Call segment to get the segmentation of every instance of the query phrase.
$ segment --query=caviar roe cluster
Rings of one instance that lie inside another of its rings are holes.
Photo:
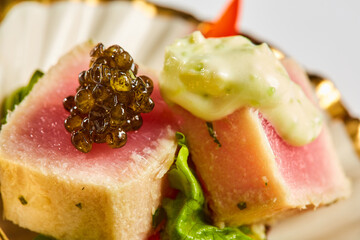
[[[127,140],[127,132],[139,129],[142,125],[142,118],[140,113],[149,113],[154,107],[154,103],[150,96],[153,90],[153,83],[151,79],[146,76],[140,76],[136,77],[137,71],[137,67],[129,53],[116,44],[104,50],[104,45],[100,43],[90,52],[91,60],[89,69],[80,73],[78,78],[80,85],[77,90],[76,95],[65,98],[63,102],[64,108],[70,112],[70,116],[66,119],[64,123],[66,130],[70,132],[72,144],[79,150],[85,153],[91,151],[93,143],[106,143],[113,148],[119,148],[125,145]]]

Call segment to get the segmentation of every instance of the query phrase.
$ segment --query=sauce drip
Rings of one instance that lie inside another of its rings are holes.
[[[297,146],[304,145],[314,140],[319,134],[322,128],[322,117],[318,109],[306,96],[300,87],[290,79],[285,69],[272,52],[267,44],[254,45],[250,40],[242,36],[238,36],[219,38],[204,38],[200,32],[195,32],[189,36],[178,40],[166,49],[164,66],[160,80],[161,92],[167,102],[180,105],[194,115],[208,122],[221,119],[242,107],[252,107],[258,109],[274,126],[279,135],[290,144]]]

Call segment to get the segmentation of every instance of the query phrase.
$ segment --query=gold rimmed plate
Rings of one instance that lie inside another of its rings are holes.
[[[175,39],[183,36],[197,29],[200,21],[186,13],[162,7],[142,1],[94,1],[24,1],[17,4],[5,5],[11,1],[2,1],[0,7],[0,53],[0,99],[18,87],[26,84],[35,69],[41,69],[45,71],[56,62],[59,57],[76,45],[90,39],[96,42],[102,42],[106,45],[119,44],[129,51],[135,60],[156,70],[161,69],[165,47]],[[328,112],[329,120],[336,147],[345,170],[353,183],[353,194],[349,199],[316,211],[289,218],[275,225],[270,232],[269,240],[296,239],[318,240],[325,239],[358,239],[354,236],[360,236],[360,166],[357,154],[360,154],[360,141],[359,120],[352,117],[341,102],[341,95],[330,80],[314,75],[310,75],[322,108]],[[6,221],[0,221],[1,230],[0,235],[5,240],[4,231],[10,240],[23,239],[33,239],[36,234],[17,227]],[[281,52],[274,49],[279,57],[284,56]]]

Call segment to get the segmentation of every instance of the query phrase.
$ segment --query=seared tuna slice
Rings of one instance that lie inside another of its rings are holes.
[[[265,222],[281,215],[290,213],[300,209],[315,208],[319,206],[331,203],[349,195],[349,183],[344,175],[339,163],[326,126],[325,125],[319,137],[309,144],[299,147],[292,146],[287,143],[279,136],[270,122],[263,118],[261,113],[255,109],[244,107],[231,114],[224,119],[213,122],[213,128],[217,135],[217,139],[221,145],[220,147],[209,134],[205,121],[199,119],[184,110],[178,110],[182,117],[182,130],[187,137],[192,158],[199,177],[205,189],[210,210],[213,214],[216,225],[238,225]],[[292,80],[299,84],[311,99],[312,92],[308,78],[302,69],[293,60],[287,59],[282,61]]]
[[[4,207],[4,217],[25,228],[61,239],[146,239],[151,233],[152,215],[161,201],[161,194],[164,187],[164,176],[173,161],[174,153],[176,149],[174,123],[166,104],[161,100],[156,81],[153,96],[155,107],[151,113],[143,115],[143,125],[140,130],[128,133],[128,141],[125,147],[118,149],[112,149],[105,144],[94,144],[92,151],[85,154],[80,152],[71,144],[70,135],[64,128],[64,121],[68,115],[62,104],[64,98],[75,93],[78,83],[78,74],[89,67],[91,44],[83,44],[66,55],[36,84],[31,92],[7,119],[8,123],[2,127],[0,138],[0,173],[1,191]]]

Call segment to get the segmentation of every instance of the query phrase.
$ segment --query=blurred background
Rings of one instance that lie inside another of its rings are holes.
[[[295,1],[281,0],[242,0],[242,15],[239,22],[239,26],[243,32],[249,33],[272,44],[297,60],[311,72],[320,74],[332,80],[343,95],[343,99],[351,112],[360,118],[360,0],[346,0],[342,1],[336,0],[299,0]],[[193,0],[189,1],[175,0],[151,0],[151,2],[180,9],[193,14],[201,19],[210,20],[215,19],[230,0]]]

